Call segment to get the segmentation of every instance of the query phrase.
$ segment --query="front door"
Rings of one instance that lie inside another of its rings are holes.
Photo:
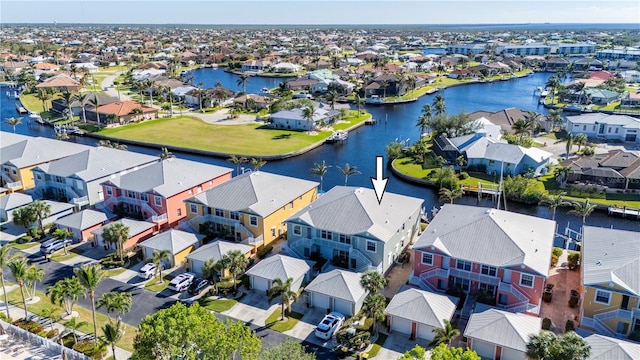
[[[505,283],[510,284],[511,280],[511,270],[505,269],[504,272],[503,276],[503,280],[501,280]]]
[[[499,296],[498,303],[501,305],[507,305],[508,301],[508,296],[505,294],[500,294]]]
[[[628,310],[629,301],[630,297],[627,295],[623,295],[621,305],[621,309],[626,310]]]

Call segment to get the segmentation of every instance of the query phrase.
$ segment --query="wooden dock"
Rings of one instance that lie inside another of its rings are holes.
[[[640,209],[629,208],[625,207],[610,206],[609,208],[608,206],[608,214],[611,215],[621,216],[625,218],[627,217],[631,218],[640,219]]]
[[[19,114],[27,114],[28,112],[22,105],[20,102],[16,102],[15,105],[15,107]]]

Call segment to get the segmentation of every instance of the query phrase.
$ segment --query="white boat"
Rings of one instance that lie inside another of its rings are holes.
[[[564,110],[569,111],[581,112],[585,109],[582,106],[577,103],[572,103],[572,104],[565,106]]]
[[[37,113],[30,113],[29,116],[29,121],[34,121],[40,124],[44,124],[44,121],[41,116]]]
[[[547,90],[543,90],[540,95],[540,97],[546,97],[549,93],[549,91]]]
[[[347,140],[348,136],[348,131],[344,130],[338,130],[331,134],[329,138],[328,137],[326,141],[330,143]]]
[[[384,104],[385,102],[385,100],[381,98],[377,95],[371,95],[370,97],[366,98],[365,103],[368,104]]]
[[[269,94],[270,92],[271,91],[267,88],[262,88],[260,91],[261,94]]]

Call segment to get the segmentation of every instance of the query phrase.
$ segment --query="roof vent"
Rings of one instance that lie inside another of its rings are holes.
[[[432,233],[436,233],[436,229],[434,228],[432,231]]]
[[[601,266],[602,265],[602,261],[600,260],[599,259],[596,263],[597,266]]]
[[[486,209],[485,214],[490,214],[491,213],[491,209]]]

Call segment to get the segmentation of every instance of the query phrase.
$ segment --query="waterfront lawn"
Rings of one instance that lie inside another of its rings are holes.
[[[399,158],[394,160],[392,164],[394,168],[395,168],[402,173],[407,175],[413,177],[421,179],[426,179],[433,170],[433,168],[423,168],[423,166],[415,163],[413,159],[408,157],[403,158]]]
[[[28,111],[40,113],[44,112],[44,109],[42,101],[36,98],[35,94],[20,94],[20,100],[22,104]],[[47,100],[47,108],[50,109],[51,107],[51,100]]]

